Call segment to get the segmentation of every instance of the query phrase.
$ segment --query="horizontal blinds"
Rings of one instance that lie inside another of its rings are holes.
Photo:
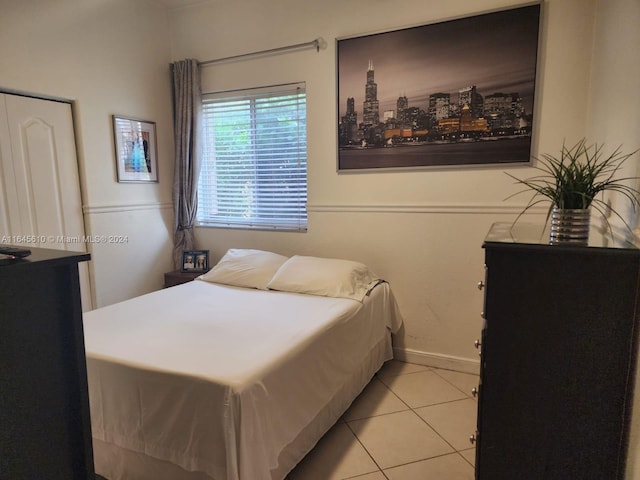
[[[203,161],[199,182],[197,221],[198,225],[298,230],[306,230],[307,222],[306,94],[303,83],[255,90],[203,95],[204,150]]]

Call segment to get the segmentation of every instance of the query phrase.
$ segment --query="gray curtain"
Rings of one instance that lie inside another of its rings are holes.
[[[173,193],[174,212],[175,216],[174,225],[174,247],[173,256],[175,268],[179,267],[183,250],[190,250],[194,248],[194,242],[193,229],[195,221],[197,206],[197,183],[200,170],[200,145],[200,125],[201,95],[199,65],[195,59],[187,59],[170,64],[173,80],[174,120],[175,158]]]

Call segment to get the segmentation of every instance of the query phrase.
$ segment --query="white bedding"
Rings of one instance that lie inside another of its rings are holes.
[[[141,478],[127,473],[127,461],[117,462],[113,455],[146,457],[187,472],[203,472],[198,477],[218,480],[256,480],[282,478],[336,420],[385,360],[392,358],[390,332],[398,330],[401,320],[388,284],[380,284],[362,304],[355,300],[241,288],[195,281],[85,313],[84,324],[92,424],[97,471],[111,480]],[[103,448],[110,455],[100,455]]]

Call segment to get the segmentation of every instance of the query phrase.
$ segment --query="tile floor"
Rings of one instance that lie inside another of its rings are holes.
[[[473,480],[475,451],[468,438],[475,430],[477,404],[470,391],[478,385],[478,376],[395,361],[390,361],[384,365],[344,415],[295,469],[288,475],[287,480]]]

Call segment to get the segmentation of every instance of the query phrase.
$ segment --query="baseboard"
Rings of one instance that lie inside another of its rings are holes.
[[[410,349],[394,347],[394,359],[402,361],[422,365],[456,371],[466,373],[479,374],[480,368],[480,361],[472,359],[441,354],[418,351]]]

